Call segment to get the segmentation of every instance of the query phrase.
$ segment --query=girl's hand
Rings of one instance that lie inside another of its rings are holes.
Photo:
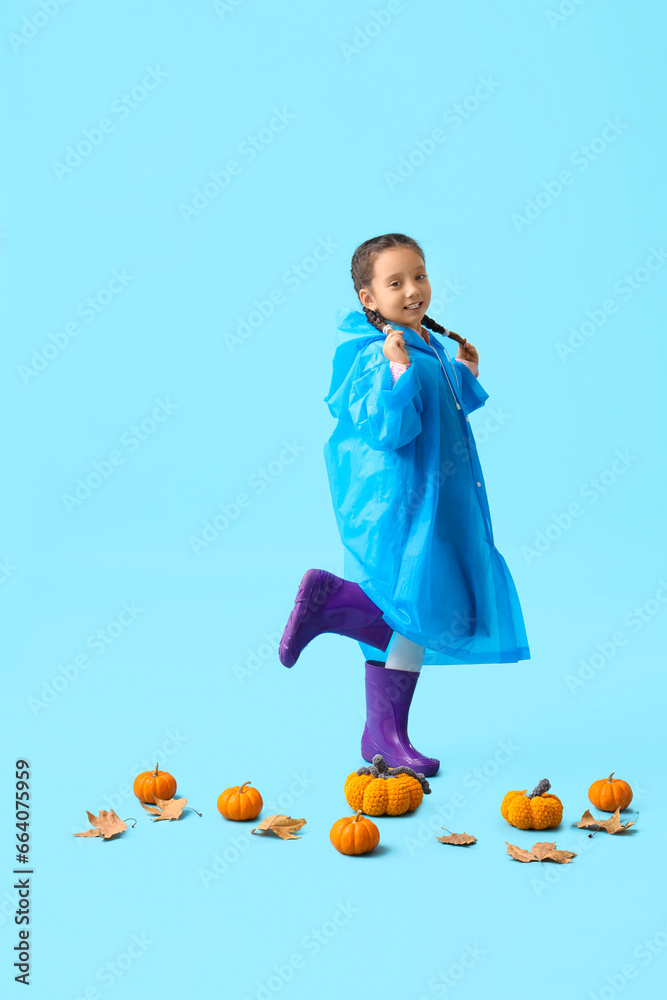
[[[400,332],[390,328],[386,336],[383,348],[383,353],[388,360],[403,364],[409,364],[410,360],[405,349],[405,345],[404,340]]]
[[[478,365],[479,359],[477,349],[464,338],[460,344],[457,352],[456,359],[468,361]]]

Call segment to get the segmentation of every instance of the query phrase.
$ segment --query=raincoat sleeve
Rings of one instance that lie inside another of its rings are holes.
[[[422,431],[421,412],[423,408],[421,396],[421,383],[416,364],[411,364],[393,386],[389,362],[382,352],[381,342],[376,341],[358,354],[350,374],[349,391],[349,411],[355,429],[372,448],[380,450],[398,449],[411,441]]]
[[[488,394],[481,385],[478,379],[467,366],[458,360],[454,359],[452,363],[461,380],[463,409],[467,415],[483,405],[488,398]]]

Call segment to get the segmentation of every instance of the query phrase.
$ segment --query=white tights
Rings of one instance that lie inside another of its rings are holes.
[[[387,649],[387,657],[385,667],[389,669],[399,669],[420,672],[423,662],[425,648],[400,634],[394,631]]]

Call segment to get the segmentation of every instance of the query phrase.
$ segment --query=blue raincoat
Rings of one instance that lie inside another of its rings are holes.
[[[385,335],[369,324],[363,311],[339,310],[331,388],[324,400],[338,423],[323,449],[337,524],[344,548],[344,577],[357,583],[383,613],[383,618],[395,631],[425,647],[424,664],[505,663],[531,658],[515,583],[502,556],[495,547],[484,481],[468,414],[484,404],[488,395],[466,365],[450,358],[441,341],[431,331],[429,344],[409,325],[389,324],[401,332],[411,364],[392,387],[389,362],[382,352]],[[360,642],[365,659],[386,659],[386,653]]]

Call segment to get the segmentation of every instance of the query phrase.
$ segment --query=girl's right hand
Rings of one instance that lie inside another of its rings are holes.
[[[383,353],[388,360],[403,364],[410,364],[410,360],[405,349],[404,339],[399,331],[389,328],[389,332],[387,333],[383,347]]]

